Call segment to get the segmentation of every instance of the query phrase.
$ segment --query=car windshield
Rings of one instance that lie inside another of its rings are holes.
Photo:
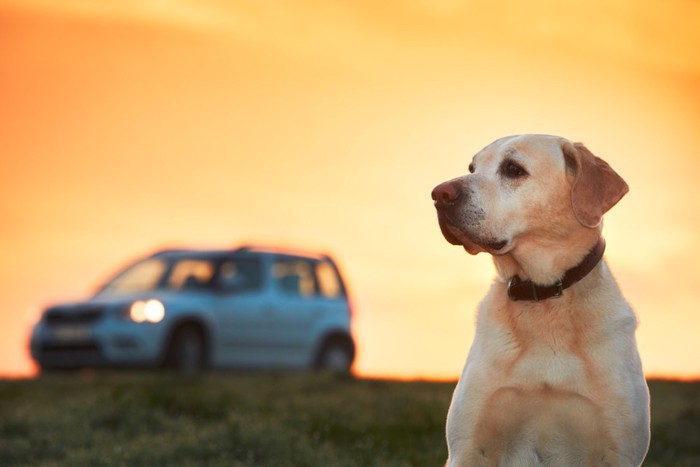
[[[216,270],[216,265],[213,260],[194,257],[179,257],[175,258],[153,257],[138,262],[130,266],[110,281],[98,292],[96,296],[111,296],[141,292],[159,289],[175,290],[188,289],[201,289],[210,285]]]

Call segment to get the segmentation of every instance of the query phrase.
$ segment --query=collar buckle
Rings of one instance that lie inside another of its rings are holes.
[[[553,296],[553,298],[558,298],[562,296],[564,288],[562,279],[559,279],[555,285],[554,283],[554,285],[557,289],[556,293]]]

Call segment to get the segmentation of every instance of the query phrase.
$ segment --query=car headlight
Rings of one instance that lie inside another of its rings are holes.
[[[129,309],[129,318],[133,321],[139,323],[149,322],[150,323],[157,323],[163,320],[165,315],[165,307],[163,303],[155,299],[151,299],[144,301],[137,301],[132,304]]]

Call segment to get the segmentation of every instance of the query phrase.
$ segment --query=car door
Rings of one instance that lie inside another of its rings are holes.
[[[216,281],[219,290],[215,315],[217,325],[215,331],[215,352],[214,361],[216,366],[231,367],[260,367],[269,366],[273,360],[270,350],[273,344],[269,330],[275,326],[274,313],[274,298],[271,289],[272,285],[267,272],[270,266],[263,255],[242,255],[225,258],[219,266]]]
[[[309,349],[312,344],[313,325],[323,311],[322,306],[318,299],[317,286],[315,278],[315,262],[311,259],[291,256],[279,255],[274,260],[271,271],[272,292],[274,296],[272,311],[274,316],[275,323],[270,329],[270,341],[273,346],[271,350],[282,365],[291,367],[307,365]]]

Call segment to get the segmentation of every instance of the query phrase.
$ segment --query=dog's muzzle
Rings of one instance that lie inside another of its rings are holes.
[[[450,231],[450,226],[454,226],[454,222],[450,218],[450,214],[453,212],[464,196],[464,193],[461,185],[454,181],[447,181],[435,187],[431,194],[436,209],[438,214],[438,222],[443,235],[448,242],[454,245],[460,245],[463,243]]]
[[[459,219],[461,215],[460,211],[469,200],[469,193],[464,184],[457,180],[450,180],[435,187],[431,194],[438,216],[439,225],[445,239],[451,244],[464,246],[469,253],[474,254],[480,251],[488,251],[495,254],[507,245],[508,241],[494,238],[481,238],[460,227]]]

